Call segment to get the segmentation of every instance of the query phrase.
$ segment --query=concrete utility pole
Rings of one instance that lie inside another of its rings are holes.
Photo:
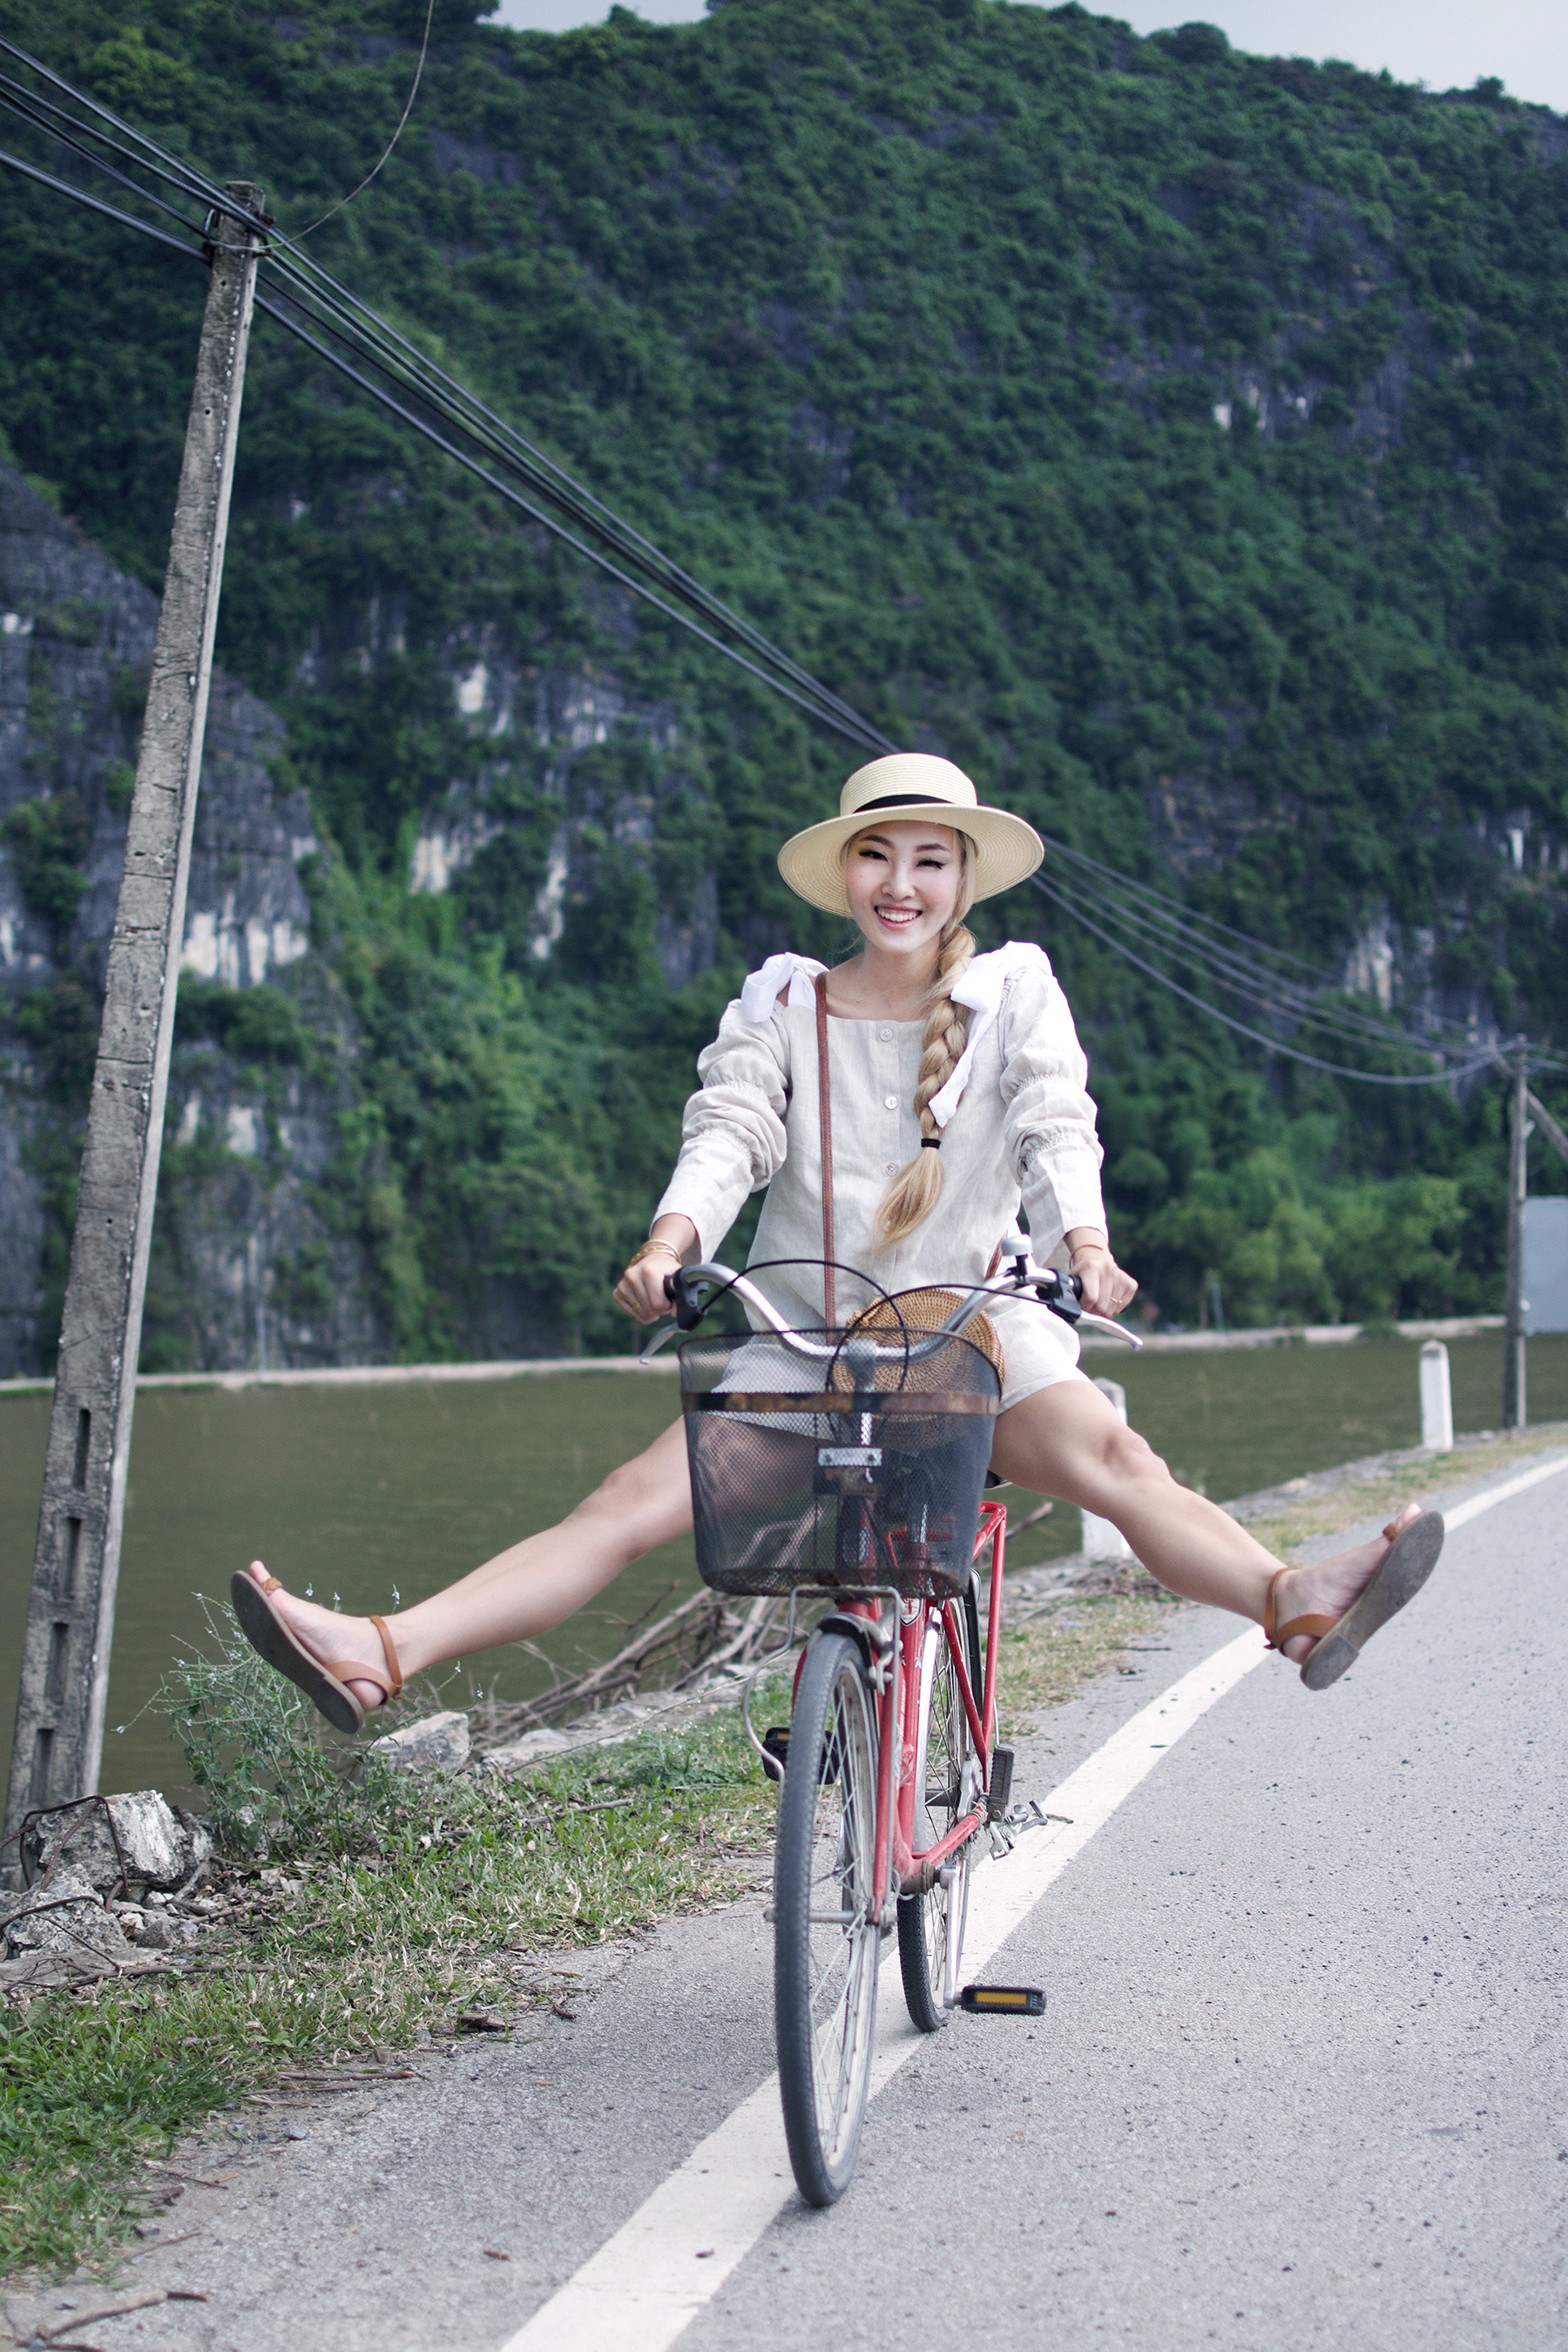
[[[1506,1271],[1505,1330],[1501,1423],[1503,1430],[1519,1430],[1526,1426],[1526,1342],[1523,1323],[1523,1211],[1527,1190],[1527,1144],[1529,1129],[1528,1044],[1522,1036],[1517,1040],[1510,1142]]]
[[[162,1139],[195,807],[264,198],[258,187],[234,182],[225,191],[246,218],[215,212],[208,219],[211,269],[107,980],[64,1311],[5,1819],[8,1837],[29,1810],[61,1803],[96,1790],[101,1755],[138,1356]]]

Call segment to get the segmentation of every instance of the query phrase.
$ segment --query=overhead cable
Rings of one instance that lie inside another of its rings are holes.
[[[345,208],[376,178],[393,152],[407,122],[420,86],[428,49],[435,0],[428,0],[419,52],[412,84],[401,115],[391,138],[372,170],[348,193],[307,227],[295,233],[300,237],[310,235]]]
[[[258,295],[258,306],[377,401],[625,588],[825,725],[869,751],[891,750],[890,739],[669,558],[322,268],[289,236],[272,229],[261,270],[276,299]],[[137,184],[83,142],[84,137],[100,141],[127,161],[142,163],[202,206],[233,214],[236,201],[199,172],[80,93],[0,35],[0,47],[89,109],[97,121],[86,124],[47,99],[33,100],[5,76],[0,103],[129,188]],[[152,226],[89,196],[85,192],[11,157],[18,170],[144,233],[158,234]],[[178,220],[183,216],[154,194],[137,192]],[[98,124],[106,122],[123,137],[111,139]],[[193,245],[203,231],[186,220]],[[521,477],[522,496],[505,476]]]
[[[1215,985],[1245,997],[1280,1017],[1305,1020],[1345,1036],[1384,1045],[1391,1040],[1387,1022],[1346,1004],[1333,976],[1287,950],[1267,946],[1060,843],[1049,843],[1054,855],[1089,877],[1100,918],[1178,957]],[[1440,1017],[1430,1021],[1419,1044],[1435,1049],[1446,1035],[1452,1051],[1467,1055],[1478,1050],[1478,1040],[1462,1024]],[[1281,961],[1310,976],[1310,988],[1274,967]]]
[[[1331,975],[1289,950],[1268,946],[1059,842],[1048,843],[1057,859],[1078,869],[1089,882],[1099,923],[1091,922],[1070,890],[1053,892],[1042,877],[1037,886],[1121,956],[1245,1035],[1260,1036],[1249,1022],[1237,1020],[1176,982],[1148,957],[1173,958],[1209,986],[1245,999],[1248,1011],[1288,1030],[1310,1025],[1349,1045],[1427,1054],[1445,1062],[1445,1069],[1410,1083],[1436,1083],[1440,1076],[1470,1074],[1489,1060],[1499,1067],[1497,1043],[1485,1044],[1465,1024],[1442,1016],[1424,1022],[1421,1034],[1394,1030],[1387,1021],[1347,1005]],[[1371,1083],[1392,1083],[1386,1074],[1358,1072],[1283,1044],[1275,1032],[1272,1048],[1343,1076],[1360,1076]],[[1566,1067],[1562,1056],[1531,1048],[1531,1069],[1542,1072]],[[1265,956],[1292,966],[1317,982],[1310,991],[1264,961]]]
[[[1159,983],[1230,1029],[1269,1050],[1337,1077],[1364,1083],[1405,1087],[1449,1083],[1491,1066],[1496,1055],[1490,1046],[1466,1064],[1421,1074],[1401,1075],[1373,1072],[1330,1062],[1234,1018],[1182,984],[1096,924],[1070,897],[1056,889],[1037,875],[1030,878],[1035,887],[1096,937]],[[1387,1036],[1383,1042],[1391,1048],[1423,1050],[1407,1040]]]
[[[135,229],[185,255],[192,251],[190,245],[151,224],[83,191],[41,168],[0,149],[0,163],[30,179],[68,197],[98,214]]]
[[[679,623],[696,636],[815,717],[823,718],[821,708],[712,634],[656,593],[583,541],[535,503],[447,438],[437,428],[376,386],[338,353],[332,352],[259,290],[255,297],[256,307],[270,315],[297,338],[475,476],[500,497],[536,520],[631,592]]]

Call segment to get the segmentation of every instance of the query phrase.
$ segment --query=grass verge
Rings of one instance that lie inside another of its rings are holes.
[[[1397,1463],[1366,1479],[1351,1481],[1301,1499],[1276,1515],[1247,1521],[1249,1529],[1267,1548],[1286,1558],[1306,1541],[1343,1529],[1366,1517],[1388,1517],[1413,1499],[1439,1506],[1444,1493],[1515,1466],[1526,1466],[1533,1456],[1568,1444],[1568,1424],[1544,1424],[1511,1436],[1499,1436],[1477,1444],[1466,1444],[1448,1454],[1426,1456]]]
[[[146,2167],[202,2117],[263,2094],[295,2068],[357,2063],[451,2033],[466,2010],[516,2011],[563,1992],[542,1955],[626,1935],[663,1917],[732,1899],[766,1870],[776,1806],[732,1710],[610,1748],[581,1750],[515,1781],[482,1770],[452,1777],[379,1773],[349,1782],[300,1696],[215,1624],[211,1656],[186,1662],[164,1698],[189,1767],[232,1856],[201,1899],[218,1909],[179,1972],[48,1994],[0,2017],[0,2273],[106,2267],[162,2192]],[[1066,1601],[1002,1638],[1002,1705],[1007,1723],[1064,1700],[1160,1613],[1163,1602],[1116,1591]],[[763,1721],[788,1714],[784,1689],[759,1701]]]
[[[763,1867],[775,1805],[732,1710],[689,1727],[567,1757],[519,1782],[482,1770],[449,1777],[376,1773],[357,1787],[338,1779],[298,1695],[230,1646],[212,1671],[241,1694],[240,1717],[263,1722],[273,1785],[264,1788],[255,1769],[215,1790],[213,1748],[193,1756],[220,1815],[226,1804],[253,1853],[218,1870],[199,1945],[177,1971],[42,1995],[23,2012],[0,2011],[0,2272],[59,2270],[110,2259],[147,2205],[144,2167],[197,2119],[258,2092],[293,2067],[340,2063],[451,2034],[462,2011],[492,2007],[506,2016],[562,1991],[540,1959],[548,1951],[614,1938],[668,1916],[733,1898]]]

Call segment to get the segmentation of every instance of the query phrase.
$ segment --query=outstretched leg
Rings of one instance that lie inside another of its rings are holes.
[[[581,1609],[633,1561],[658,1546],[692,1531],[692,1508],[683,1423],[679,1420],[642,1454],[616,1469],[560,1523],[510,1547],[451,1586],[385,1621],[405,1677],[480,1649],[537,1637]],[[381,1641],[369,1618],[351,1617],[279,1590],[272,1602],[296,1638],[321,1662],[331,1664],[368,1711],[384,1699],[381,1685],[344,1675],[339,1661],[360,1659],[379,1668],[384,1664]],[[258,1560],[249,1571],[260,1582],[268,1572]]]
[[[1085,1381],[1059,1381],[1011,1407],[998,1419],[992,1465],[1001,1475],[1026,1487],[1075,1503],[1116,1525],[1142,1565],[1168,1590],[1263,1623],[1267,1589],[1281,1564],[1215,1504],[1178,1484],[1144,1439],[1126,1427],[1103,1394]],[[1287,1570],[1279,1580],[1276,1622],[1283,1624],[1300,1615],[1341,1616],[1366,1586],[1391,1548],[1384,1536],[1324,1560]],[[1284,1644],[1284,1654],[1299,1662],[1312,1649],[1312,1638],[1302,1633]],[[1412,1504],[1401,1519],[1416,1515]]]

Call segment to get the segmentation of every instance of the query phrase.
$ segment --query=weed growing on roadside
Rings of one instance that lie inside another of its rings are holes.
[[[165,1689],[166,1709],[233,1863],[226,1877],[235,1914],[180,1973],[44,1997],[24,2016],[0,2014],[0,2271],[109,2257],[134,2217],[136,2168],[218,2105],[241,2102],[291,2064],[338,2061],[450,2033],[456,2014],[475,2003],[513,2009],[541,1996],[540,1953],[620,1936],[658,1918],[731,1898],[754,1879],[776,1806],[734,1712],[570,1756],[517,1780],[477,1766],[458,1775],[392,1773],[374,1766],[357,1780],[336,1768],[303,1700],[214,1623],[215,1658],[184,1662]],[[287,1885],[258,1869],[264,1838]]]
[[[298,1689],[263,1662],[226,1615],[216,1616],[207,1597],[197,1595],[213,1643],[213,1654],[181,1656],[151,1702],[152,1710],[166,1717],[182,1750],[220,1849],[246,1858],[265,1853],[275,1831],[290,1843],[328,1837],[354,1809],[343,1778],[322,1742],[321,1719]]]
[[[455,2013],[475,2003],[512,2008],[539,1996],[541,1953],[621,1935],[658,1918],[730,1898],[756,1879],[776,1807],[734,1711],[565,1757],[517,1780],[475,1766],[459,1775],[391,1773],[371,1762],[356,1776],[333,1756],[308,1704],[212,1615],[213,1655],[182,1661],[161,1697],[230,1865],[236,1918],[180,1973],[38,1999],[25,2016],[0,2014],[0,2270],[111,2259],[137,2210],[137,2169],[217,2106],[239,2105],[291,2064],[328,2063],[451,2032]],[[1076,1597],[1004,1633],[1001,1657],[1003,1715],[1016,1718],[1058,1702],[1161,1618],[1161,1601],[1117,1593]],[[286,1864],[287,1896],[263,1892],[259,1860]],[[787,1713],[786,1685],[758,1694],[763,1720]]]

